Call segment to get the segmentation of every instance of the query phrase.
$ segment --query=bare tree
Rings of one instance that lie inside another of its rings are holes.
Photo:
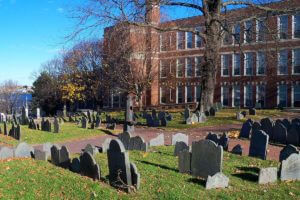
[[[102,0],[89,0],[87,3],[74,10],[73,17],[78,19],[78,23],[74,32],[69,37],[70,39],[74,38],[83,31],[97,31],[99,27],[111,25],[122,24],[132,25],[158,31],[179,31],[190,32],[202,38],[205,49],[202,65],[202,70],[200,82],[202,87],[201,104],[201,110],[207,110],[212,106],[213,102],[216,79],[216,72],[220,62],[220,50],[225,33],[232,34],[231,25],[227,23],[229,19],[236,22],[242,22],[246,20],[293,12],[299,10],[299,6],[297,6],[297,0],[285,0],[285,2],[289,2],[288,7],[274,6],[275,0],[116,0],[112,1]],[[204,22],[199,22],[199,24],[203,23],[204,31],[199,31],[192,27],[177,26],[176,24],[172,26],[164,26],[157,23],[153,23],[153,11],[159,6],[168,9],[176,7],[182,7],[195,12],[203,16]],[[250,12],[241,16],[231,16],[231,9],[246,7],[250,9]]]
[[[4,81],[0,86],[0,111],[9,113],[8,112],[12,113],[14,108],[16,107],[20,99],[21,91],[22,88],[20,86],[16,81],[10,80],[6,80],[8,81]]]

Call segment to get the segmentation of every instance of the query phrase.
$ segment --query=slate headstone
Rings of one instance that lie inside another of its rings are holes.
[[[282,181],[289,180],[300,180],[300,154],[294,154],[296,153],[292,154],[286,159],[281,162],[280,173],[280,178]]]
[[[81,169],[80,171],[80,162],[79,158],[73,158],[72,161],[71,165],[70,170],[75,173],[80,173]]]
[[[252,130],[252,125],[251,123],[246,121],[242,126],[242,129],[241,129],[239,137],[242,138],[249,138],[250,134]]]
[[[186,143],[181,141],[182,142],[176,142],[175,148],[174,151],[174,156],[178,156],[181,151],[185,150],[189,151],[189,147]]]
[[[191,172],[191,163],[192,153],[187,150],[182,150],[184,151],[180,151],[178,157],[178,168],[180,173],[185,173],[190,174]]]
[[[84,147],[84,152],[88,152],[93,156],[97,153],[99,152],[97,148],[94,146],[90,144],[87,144],[85,148]]]
[[[284,159],[285,161],[291,154],[296,153],[294,154],[299,154],[299,149],[298,151],[297,147],[294,146],[290,144],[288,145],[287,145],[280,151],[279,160],[281,163]]]
[[[265,160],[267,156],[267,150],[269,139],[269,135],[268,135],[262,130],[255,130],[253,133],[250,141],[249,156],[261,158],[261,159]]]
[[[287,135],[287,144],[291,144],[297,146],[299,146],[300,144],[300,137],[299,139],[300,134],[299,136],[300,128],[299,130],[300,126],[297,130],[297,126],[296,125],[292,125],[292,126],[288,132]]]
[[[109,148],[109,145],[111,141],[111,138],[106,138],[104,142],[102,144],[102,153],[106,153]]]
[[[241,145],[240,144],[236,144],[238,145],[234,146],[231,152],[231,153],[239,155],[242,155],[243,149]]]
[[[273,138],[273,128],[274,124],[272,120],[269,118],[262,118],[260,124],[261,122],[261,127],[264,132],[268,135],[269,135],[269,139],[272,140]]]
[[[90,153],[91,152],[84,152],[80,157],[80,170],[82,175],[87,176],[95,180],[100,180],[101,174],[99,165],[98,165],[93,157]]]
[[[287,130],[283,124],[279,121],[276,121],[275,125],[273,129],[273,141],[283,144],[286,144],[287,138]]]
[[[258,182],[260,184],[262,184],[273,183],[277,181],[277,168],[275,167],[270,167],[268,168],[264,168],[260,169],[259,173]]]

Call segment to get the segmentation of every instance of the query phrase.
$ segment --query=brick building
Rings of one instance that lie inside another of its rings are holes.
[[[224,34],[223,42],[218,60],[214,102],[221,102],[224,106],[233,107],[237,106],[250,107],[260,104],[263,108],[272,108],[280,105],[284,107],[300,107],[300,13],[290,13],[274,16],[267,16],[265,12],[251,8],[243,8],[227,12],[226,19],[227,28],[232,30],[231,34]],[[152,86],[146,93],[143,100],[144,105],[148,106],[171,107],[183,107],[187,104],[194,104],[199,101],[201,88],[200,83],[201,73],[200,64],[205,50],[202,39],[193,33],[173,31],[159,32],[152,28],[129,27],[130,40],[142,42],[144,50],[150,53],[150,65],[159,72],[156,80],[153,81]],[[177,27],[175,26],[194,28],[200,31],[204,31],[204,23],[203,16],[199,16],[160,23],[160,6],[154,6],[147,18],[151,23],[164,27]],[[287,2],[283,1],[278,3],[270,4],[272,8],[283,8],[300,7],[300,0],[295,0]],[[137,56],[132,57],[138,60]]]

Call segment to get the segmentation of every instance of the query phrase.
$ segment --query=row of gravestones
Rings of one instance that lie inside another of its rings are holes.
[[[237,120],[241,120],[245,118],[247,116],[247,112],[245,111],[240,111],[242,112],[237,112],[236,114],[236,118]],[[249,108],[249,115],[256,115],[256,109],[254,108]]]
[[[101,125],[101,120],[100,116],[97,115],[96,119],[91,121],[91,122],[88,121],[90,120],[86,117],[84,115],[81,119],[81,128],[87,129],[89,125],[89,122],[91,125],[90,124],[90,129],[92,129],[99,128]]]
[[[194,113],[192,113],[190,109],[187,106],[184,111],[184,120],[186,124],[202,123],[206,121],[207,117],[208,116],[204,115],[206,114],[199,111],[197,111]]]
[[[46,119],[42,118],[41,124],[37,123],[34,119],[29,120],[28,128],[31,129],[35,130],[39,130],[48,132],[52,132],[52,124],[49,119],[45,120]],[[60,120],[56,117],[54,117],[53,126],[53,132],[55,133],[59,133],[60,131],[60,123],[63,123],[62,122],[61,118]],[[61,119],[61,122],[60,121]]]
[[[168,122],[173,120],[173,116],[169,113],[164,111],[159,111],[157,114],[157,112],[154,108],[151,113],[152,114],[150,114],[145,111],[142,113],[142,117],[145,119],[146,119],[147,126],[152,127],[160,127],[158,126],[166,127],[168,123]],[[135,118],[139,117],[135,115]]]
[[[265,118],[258,122],[254,122],[250,119],[248,120],[244,123],[240,132],[240,137],[245,138],[249,138],[252,132],[256,130],[263,130],[269,135],[269,139],[274,142],[282,144],[292,144],[296,146],[300,146],[300,119],[296,118],[291,121],[287,119],[273,121],[269,118]]]
[[[12,123],[12,126],[10,130],[8,131],[7,123],[5,121],[3,124],[4,129],[3,127],[3,134],[6,135],[10,136],[17,140],[20,140],[21,138],[21,128],[19,124]],[[0,129],[0,133],[2,133],[1,127]]]

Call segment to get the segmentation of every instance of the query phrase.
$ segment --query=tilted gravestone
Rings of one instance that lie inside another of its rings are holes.
[[[239,137],[242,138],[249,138],[250,134],[252,130],[252,124],[250,122],[246,121],[242,126],[242,129],[241,129]]]
[[[130,133],[128,132],[124,132],[121,134],[119,134],[118,138],[123,144],[126,150],[128,150],[131,137],[132,137]]]
[[[273,183],[277,181],[277,168],[275,167],[270,167],[268,168],[264,168],[260,169],[259,173],[258,182],[260,184],[262,184]]]
[[[191,172],[191,163],[192,153],[185,149],[185,150],[179,152],[178,159],[178,168],[180,173],[185,173],[190,174]]]
[[[206,183],[206,184],[205,188],[208,189],[224,188],[228,187],[229,182],[229,178],[222,173],[220,172],[217,173],[212,176],[208,176]]]
[[[280,178],[282,181],[289,180],[300,180],[300,154],[294,154],[296,153],[292,154],[286,159],[281,162],[280,171]]]
[[[154,138],[149,141],[149,146],[164,146],[164,140],[165,142],[164,138],[164,134],[163,133]]]
[[[189,147],[187,143],[186,145],[186,143],[181,141],[182,142],[176,142],[175,148],[174,151],[174,156],[178,156],[181,151],[185,150],[189,151]]]
[[[241,145],[239,144],[236,145],[236,147],[235,145],[231,151],[231,153],[239,155],[242,155],[243,151],[243,149]]]
[[[100,168],[93,157],[90,153],[91,152],[84,152],[80,157],[80,170],[82,175],[87,176],[95,180],[100,180],[101,174]]]
[[[131,192],[132,190],[133,183],[132,179],[133,179],[131,172],[132,171],[131,169],[128,152],[125,151],[125,148],[122,142],[118,139],[113,139],[109,145],[109,149],[107,153],[108,158],[109,176],[109,181],[111,186],[125,190],[127,192]]]
[[[0,152],[0,160],[6,159],[14,157],[14,149],[13,149],[6,147],[1,147]]]
[[[222,172],[223,152],[223,148],[220,146],[216,145],[213,141],[207,140],[200,140],[200,141],[192,143],[192,152],[191,171],[193,176],[198,176],[207,179],[208,176],[212,176],[219,172]]]
[[[106,153],[109,148],[109,145],[112,139],[110,138],[106,138],[104,142],[102,144],[102,153]]]
[[[14,150],[14,157],[25,158],[23,157],[30,158],[31,158],[34,152],[34,150],[31,146],[24,142],[20,143],[19,143]]]
[[[260,124],[261,122],[261,127],[264,132],[268,135],[269,135],[269,139],[272,140],[273,138],[273,128],[274,124],[272,120],[269,118],[262,118]]]
[[[300,127],[296,125],[292,125],[290,129],[287,134],[287,144],[291,144],[297,146],[299,146],[300,144]]]
[[[87,144],[85,148],[84,147],[84,152],[88,152],[93,156],[97,153],[99,153],[99,150],[94,146],[90,144]]]
[[[249,156],[261,158],[261,159],[265,160],[267,156],[267,150],[269,139],[269,135],[268,135],[262,130],[255,130],[253,133],[250,141]]]
[[[283,124],[279,121],[276,121],[275,125],[273,129],[273,141],[278,143],[285,144],[286,144],[287,136],[287,130]]]
[[[280,151],[279,160],[281,163],[284,159],[285,161],[290,155],[294,153],[299,154],[299,149],[298,151],[297,147],[294,146],[290,144],[288,145],[287,145]]]
[[[185,144],[190,144],[188,143],[189,141],[189,137],[186,135],[181,133],[177,133],[177,134],[172,135],[172,145],[176,145],[177,142],[182,142],[180,141],[187,143]]]

